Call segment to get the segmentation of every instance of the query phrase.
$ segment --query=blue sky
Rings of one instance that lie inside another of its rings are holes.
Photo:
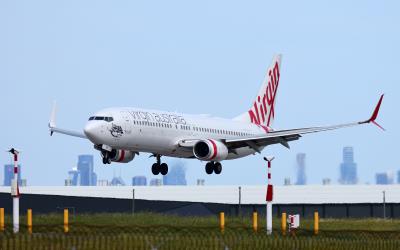
[[[114,164],[103,166],[97,152],[87,140],[59,135],[49,136],[47,125],[53,99],[58,101],[57,123],[61,128],[82,129],[89,115],[102,108],[113,106],[131,106],[192,113],[205,113],[230,118],[247,110],[257,93],[266,69],[275,53],[283,53],[281,80],[276,106],[274,129],[333,124],[368,118],[381,93],[386,93],[378,121],[388,130],[384,132],[371,125],[305,136],[299,141],[291,143],[291,151],[279,145],[265,149],[262,155],[274,155],[273,175],[275,184],[282,184],[285,177],[295,178],[295,155],[299,152],[306,152],[308,182],[318,184],[327,176],[337,183],[343,146],[354,146],[360,182],[374,182],[375,172],[400,170],[400,160],[398,156],[399,120],[397,109],[400,105],[399,87],[400,21],[398,1],[250,1],[0,1],[0,108],[1,114],[0,149],[15,146],[23,150],[21,157],[24,177],[30,185],[63,185],[68,170],[77,164],[77,154],[94,154],[96,169],[100,179],[108,179],[121,172],[127,184],[134,175],[151,176],[150,166],[154,160],[143,154],[127,165]],[[187,168],[188,182],[194,184],[197,178],[205,179],[207,184],[262,184],[266,181],[265,165],[260,155],[224,162],[223,174],[219,176],[207,176],[202,162],[184,159]],[[0,154],[0,164],[10,163],[10,156],[4,152]],[[164,158],[171,166],[176,159]]]

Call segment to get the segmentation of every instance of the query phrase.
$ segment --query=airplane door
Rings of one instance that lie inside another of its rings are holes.
[[[128,135],[132,133],[132,129],[131,118],[129,112],[125,111],[121,111],[123,122],[123,127],[126,134]]]

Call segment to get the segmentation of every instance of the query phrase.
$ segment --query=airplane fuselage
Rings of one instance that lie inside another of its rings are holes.
[[[251,136],[266,135],[266,129],[255,124],[214,117],[207,115],[190,115],[168,112],[126,107],[128,108],[112,108],[99,111],[94,116],[90,117],[84,129],[85,134],[92,143],[96,145],[107,145],[115,149],[119,149],[128,150],[136,152],[145,152],[174,157],[189,158],[193,157],[193,151],[179,146],[178,142],[184,139],[185,141],[204,139],[222,140],[226,139],[245,138]],[[226,159],[234,159],[250,155],[256,153],[251,147],[242,147],[237,149],[233,154],[231,151]]]

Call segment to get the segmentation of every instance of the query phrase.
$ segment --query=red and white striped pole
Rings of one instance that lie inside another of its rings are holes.
[[[271,179],[271,161],[275,158],[273,157],[264,157],[264,160],[268,162],[268,167],[267,171],[268,175],[267,189],[266,198],[266,224],[267,234],[272,234],[272,211],[273,191],[273,187]]]
[[[19,190],[18,177],[18,157],[19,153],[20,152],[13,148],[12,149],[8,151],[13,154],[14,158],[14,179],[12,180],[11,187],[11,194],[13,198],[13,229],[14,233],[18,233],[19,231],[19,200],[20,194]]]

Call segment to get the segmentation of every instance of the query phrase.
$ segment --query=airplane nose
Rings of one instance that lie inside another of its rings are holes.
[[[98,126],[92,122],[88,122],[84,128],[84,133],[90,140],[94,140],[96,139],[96,135],[98,132]]]

